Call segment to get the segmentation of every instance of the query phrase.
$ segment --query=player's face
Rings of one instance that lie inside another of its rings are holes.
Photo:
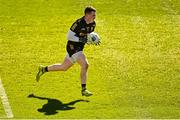
[[[94,22],[94,21],[96,17],[96,12],[92,11],[92,12],[88,14],[89,21]]]

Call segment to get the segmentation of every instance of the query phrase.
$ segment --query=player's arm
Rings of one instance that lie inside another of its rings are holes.
[[[70,29],[67,34],[67,39],[71,41],[77,42],[81,42],[79,41],[79,37],[78,33],[80,28],[80,24],[78,19],[77,21],[75,21],[71,27],[70,28]]]
[[[70,30],[69,30],[67,35],[67,39],[71,41],[77,42],[81,42],[86,43],[88,40],[87,35],[81,36],[78,37],[76,33]]]
[[[80,20],[77,20],[77,21],[73,23],[73,24],[68,32],[67,37],[68,40],[76,42],[81,42],[86,43],[87,41],[87,35],[83,35],[80,31],[81,27]]]
[[[67,34],[67,39],[71,41],[78,42],[79,42],[79,37],[76,36],[76,33],[70,30],[69,30]]]

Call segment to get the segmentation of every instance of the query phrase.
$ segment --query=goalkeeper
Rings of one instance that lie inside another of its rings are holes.
[[[54,71],[64,71],[68,70],[76,61],[81,67],[81,71],[80,76],[81,80],[82,92],[81,90],[82,96],[91,96],[92,94],[91,92],[87,90],[86,85],[87,78],[88,62],[85,55],[84,56],[83,50],[85,43],[87,43],[89,40],[87,36],[89,33],[93,32],[96,26],[96,24],[94,20],[96,16],[96,9],[92,7],[89,6],[85,8],[84,13],[85,15],[81,18],[76,20],[72,25],[69,31],[68,30],[67,39],[68,39],[66,48],[67,52],[67,54],[62,64],[54,64],[49,66],[43,67],[45,66],[40,65],[39,70],[36,76],[36,80],[39,81],[40,78],[44,73]]]

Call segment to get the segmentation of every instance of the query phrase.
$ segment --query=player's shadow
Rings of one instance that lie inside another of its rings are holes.
[[[77,100],[67,103],[63,103],[60,101],[56,99],[54,99],[43,97],[35,96],[34,94],[30,94],[29,96],[28,94],[28,98],[36,98],[42,100],[47,100],[48,102],[42,106],[43,107],[36,110],[39,112],[41,112],[45,114],[46,115],[53,115],[59,112],[58,111],[58,110],[63,111],[75,109],[76,108],[71,106],[78,102],[90,102],[87,100],[83,100],[79,99],[81,100]]]

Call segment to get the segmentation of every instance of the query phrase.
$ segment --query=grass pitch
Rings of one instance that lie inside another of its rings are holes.
[[[6,91],[15,118],[78,118],[88,118],[95,119],[102,118],[106,119],[111,118],[160,118],[175,119],[180,118],[179,84],[180,76],[180,9],[180,2],[177,0],[116,0],[107,1],[101,0],[96,1],[88,0],[65,0],[0,0],[0,65],[1,67],[0,72],[4,87]],[[97,16],[96,20],[97,24],[96,30],[102,38],[102,42],[101,46],[85,46],[84,52],[86,55],[90,64],[87,87],[95,94],[91,97],[87,98],[81,96],[80,92],[81,88],[79,78],[80,68],[76,63],[71,69],[66,72],[60,72],[48,73],[44,75],[39,83],[36,83],[35,77],[39,64],[48,65],[58,62],[62,62],[66,54],[65,48],[66,44],[66,33],[74,21],[83,15],[83,10],[86,5],[93,5],[97,10]],[[0,117],[6,115],[0,102]]]

